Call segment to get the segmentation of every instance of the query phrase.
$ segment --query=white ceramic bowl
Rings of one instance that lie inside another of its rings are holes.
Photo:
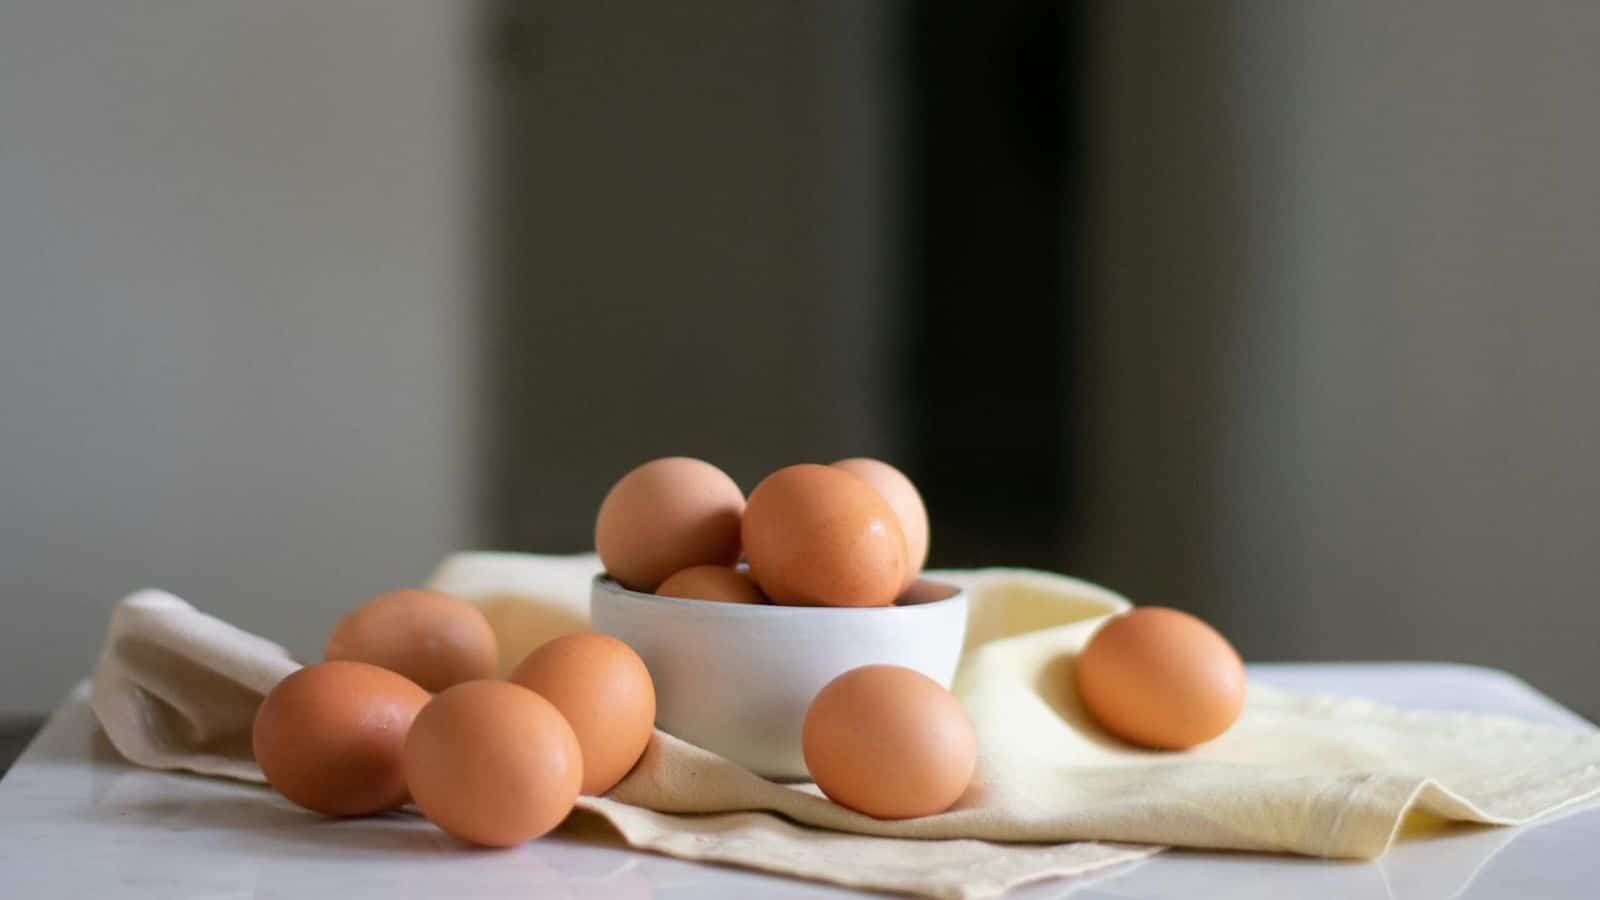
[[[760,606],[666,597],[630,591],[602,574],[593,581],[591,611],[593,629],[627,642],[641,657],[651,673],[657,696],[657,725],[665,731],[773,779],[807,778],[801,747],[803,717],[816,694],[837,675],[863,665],[885,663],[913,668],[949,688],[961,653],[967,614],[967,596],[955,587],[922,580],[907,593],[921,602],[878,608]]]

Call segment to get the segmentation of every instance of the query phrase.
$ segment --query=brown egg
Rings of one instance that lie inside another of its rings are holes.
[[[437,695],[418,714],[403,749],[405,773],[416,807],[437,826],[463,840],[486,846],[509,847],[542,835],[559,825],[573,808],[583,778],[583,762],[577,739],[568,723],[550,702],[521,686],[499,681],[473,681],[457,685]]]
[[[926,563],[929,550],[929,520],[921,495],[908,477],[891,465],[871,458],[851,458],[835,462],[831,465],[860,477],[873,487],[895,512],[906,541],[907,563],[902,585],[902,591],[916,581]]]
[[[408,797],[402,761],[402,749],[410,726],[430,696],[422,688],[392,671],[360,662],[336,661],[309,666],[284,678],[268,694],[255,715],[252,737],[253,753],[269,783],[293,803],[322,814],[337,816],[366,815],[402,805]]]
[[[601,504],[595,527],[595,547],[608,574],[630,590],[651,592],[671,574],[696,565],[734,565],[740,554],[740,521],[745,505],[744,496],[732,479],[710,463],[683,457],[669,457],[648,462],[632,470],[613,486]]]
[[[1153,749],[1185,749],[1217,737],[1230,727],[1242,711],[1247,686],[1241,658],[1225,638],[1200,619],[1178,610],[1158,607],[1142,607],[1108,620],[1091,638],[1076,662],[1077,689],[1087,709],[1107,731],[1129,742]]]
[[[443,592],[419,589],[405,589],[379,595],[352,610],[337,623],[328,640],[324,654],[325,660],[352,660],[370,663],[404,675],[432,693],[465,681],[493,677],[497,671],[498,652],[494,632],[484,615],[470,602]]]
[[[681,571],[671,576],[658,587],[655,593],[664,596],[746,604],[762,604],[766,600],[755,583],[746,573],[728,566],[696,566]]]
[[[848,671],[827,684],[810,705],[803,724],[802,747],[807,768],[820,789],[834,802],[879,819],[903,819],[940,813],[956,802],[970,783],[976,764],[976,736],[956,697],[933,680],[913,670],[893,665],[870,665]]]
[[[509,680],[538,693],[556,707],[569,723],[582,750],[584,762],[583,794],[602,795],[623,778],[643,754],[651,738],[656,707],[654,687],[649,672],[640,657],[622,641],[606,635],[585,631],[555,639],[533,651],[515,668]]]
[[[805,464],[783,468],[764,479],[751,494],[743,522],[743,544],[752,575],[772,602],[785,605],[870,607],[892,604],[904,581],[906,543],[894,511],[867,482],[842,470],[821,465]]]

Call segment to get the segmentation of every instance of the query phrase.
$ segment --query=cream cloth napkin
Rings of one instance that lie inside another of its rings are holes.
[[[809,786],[778,785],[659,731],[637,768],[605,798],[582,798],[580,806],[607,819],[630,845],[682,857],[728,863],[860,887],[944,897],[988,897],[1025,882],[1140,858],[1166,844],[1364,858],[1382,854],[1412,810],[1454,820],[1513,825],[1600,793],[1600,735],[1465,713],[1402,711],[1362,700],[1285,692],[1252,682],[1242,719],[1223,738],[1185,753],[1133,750],[1098,731],[1078,706],[1071,673],[1076,652],[1105,616],[1127,607],[1123,598],[1079,580],[1019,569],[928,573],[966,587],[971,596],[968,644],[954,687],[979,735],[980,759],[974,785],[951,812],[922,819],[883,823],[834,805]],[[248,755],[250,719],[261,694],[296,665],[281,648],[206,616],[166,593],[146,591],[118,606],[94,682],[92,704],[113,744],[136,764],[261,780]],[[429,583],[481,603],[506,648],[530,646],[587,622],[589,577],[599,568],[593,556],[560,557],[473,553],[448,558]]]

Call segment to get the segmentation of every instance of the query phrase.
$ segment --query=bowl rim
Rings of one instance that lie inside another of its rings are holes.
[[[940,599],[905,605],[893,604],[875,607],[817,606],[793,606],[768,603],[748,604],[666,596],[633,590],[625,587],[603,571],[595,575],[591,583],[592,592],[601,592],[643,604],[680,607],[688,611],[724,615],[766,616],[849,615],[867,616],[902,615],[940,611],[947,607],[966,604],[967,593],[965,587],[936,579],[918,579],[952,589],[951,594]]]

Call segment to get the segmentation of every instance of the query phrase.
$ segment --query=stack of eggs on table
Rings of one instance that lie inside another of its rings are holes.
[[[580,793],[600,795],[620,781],[644,753],[652,733],[656,697],[650,677],[640,658],[620,640],[592,633],[571,634],[546,643],[528,655],[504,681],[498,680],[496,636],[480,611],[466,600],[436,591],[404,590],[377,596],[339,621],[326,646],[325,661],[290,674],[268,694],[257,713],[253,731],[253,753],[269,783],[294,803],[323,814],[341,816],[372,814],[411,802],[434,823],[455,836],[484,846],[511,846],[546,833],[566,818]]]
[[[656,702],[651,676],[635,651],[613,637],[587,632],[560,637],[533,650],[505,680],[496,680],[497,639],[482,613],[468,601],[435,591],[405,590],[377,596],[339,620],[326,646],[325,661],[293,673],[271,691],[256,714],[253,752],[271,786],[302,807],[334,816],[366,815],[413,802],[428,819],[458,838],[486,846],[511,846],[543,834],[565,819],[580,794],[605,794],[632,769],[650,745]],[[597,517],[594,543],[609,576],[630,590],[703,601],[794,606],[892,606],[918,578],[928,553],[928,518],[912,481],[886,463],[868,459],[788,466],[765,478],[746,498],[731,478],[707,462],[674,456],[629,471],[606,495]],[[802,734],[804,762],[821,790],[842,805],[884,820],[943,812],[965,792],[976,766],[977,738],[958,701],[940,684],[909,668],[873,664],[844,673],[825,686],[809,706]],[[1239,715],[1244,693],[1243,667],[1228,642],[1198,619],[1170,609],[1141,608],[1108,621],[1079,656],[1075,678],[1083,703],[1107,731],[1134,744],[1159,749],[1184,749],[1222,734]]]

